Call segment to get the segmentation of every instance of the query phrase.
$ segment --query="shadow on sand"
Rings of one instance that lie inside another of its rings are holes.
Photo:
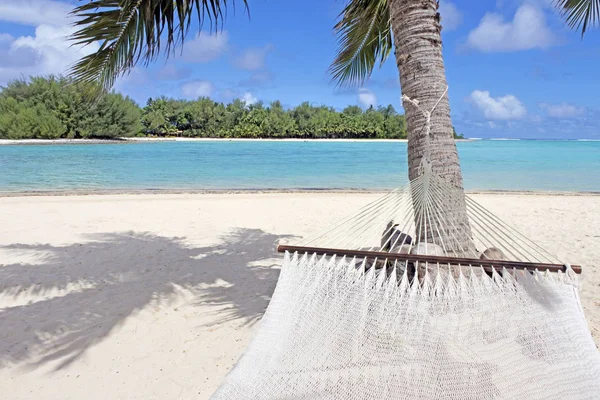
[[[5,298],[18,299],[24,291],[41,295],[77,285],[83,289],[78,291],[66,290],[63,295],[23,305],[0,309],[0,367],[29,360],[33,366],[60,359],[59,369],[67,366],[104,338],[130,315],[152,303],[167,300],[174,295],[178,287],[187,289],[194,293],[194,304],[207,303],[225,306],[226,311],[218,314],[218,323],[237,319],[250,324],[261,318],[275,287],[279,272],[271,258],[276,257],[275,243],[286,236],[279,236],[252,229],[238,229],[221,238],[222,242],[215,246],[194,248],[184,245],[182,238],[168,238],[141,233],[92,235],[90,243],[56,247],[45,245],[9,245],[1,248],[11,251],[36,251],[50,254],[39,265],[17,264],[0,266],[0,294]],[[221,280],[229,283],[224,287],[215,287],[214,283]]]

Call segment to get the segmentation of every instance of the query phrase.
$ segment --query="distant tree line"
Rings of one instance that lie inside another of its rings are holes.
[[[175,100],[162,97],[157,99],[149,99],[142,113],[142,123],[146,133],[154,135],[177,134],[183,136],[213,138],[345,138],[393,138],[398,139],[406,137],[406,126],[404,116],[397,113],[392,105],[377,108],[371,107],[365,111],[360,106],[348,106],[340,112],[331,107],[323,106],[314,106],[306,102],[290,109],[284,109],[280,101],[273,101],[267,107],[261,102],[249,105],[237,98],[227,105],[207,98],[201,98],[195,101]]]
[[[112,138],[138,134],[142,128],[140,123],[141,111],[134,101],[117,93],[110,93],[102,97],[95,96],[95,88],[89,84],[75,83],[65,78],[49,76],[51,77],[35,77],[28,80],[14,80],[0,90],[0,138],[12,139],[38,138],[43,139],[66,138]]]
[[[286,110],[278,100],[266,106],[261,102],[250,105],[237,98],[227,105],[204,97],[191,101],[166,98],[149,99],[142,110],[129,98],[113,92],[97,98],[95,88],[87,84],[75,83],[65,78],[51,76],[12,81],[0,91],[0,138],[9,139],[40,138],[110,138],[134,136],[177,136],[211,138],[362,138],[401,139],[406,138],[406,124],[404,115],[397,113],[393,106],[363,109],[358,106],[348,106],[341,111],[325,106],[314,106],[306,102]]]

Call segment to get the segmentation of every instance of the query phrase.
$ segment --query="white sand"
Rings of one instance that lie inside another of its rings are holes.
[[[275,243],[292,235],[306,235],[319,230],[378,196],[373,194],[274,193],[261,194],[132,195],[64,197],[22,197],[0,198],[0,391],[2,399],[207,399],[247,346],[276,284],[280,259],[274,251]],[[565,260],[584,266],[582,295],[585,311],[597,344],[600,344],[600,196],[562,196],[497,194],[472,196],[515,227]]]

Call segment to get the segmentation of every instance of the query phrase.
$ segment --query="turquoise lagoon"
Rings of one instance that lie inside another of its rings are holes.
[[[407,146],[405,142],[267,141],[251,141],[147,142],[89,144],[0,145],[0,192],[30,191],[160,189],[385,189],[397,187],[407,182]],[[458,143],[466,190],[520,190],[600,192],[600,141],[478,140]]]

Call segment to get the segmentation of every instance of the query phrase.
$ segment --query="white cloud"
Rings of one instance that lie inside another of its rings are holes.
[[[544,110],[549,117],[558,118],[570,118],[579,116],[583,115],[585,110],[583,108],[563,102],[564,103],[557,104],[551,105],[553,104],[542,103],[539,105],[542,110]]]
[[[519,4],[524,3],[530,4],[537,7],[545,9],[554,9],[554,6],[555,0],[516,0],[518,5]]]
[[[246,79],[241,80],[237,85],[243,87],[253,88],[261,86],[266,86],[271,83],[274,79],[274,74],[268,71],[255,71]]]
[[[214,90],[214,86],[211,82],[207,81],[198,80],[188,82],[182,85],[181,90],[184,97],[195,99],[201,97],[210,97]]]
[[[48,25],[40,25],[36,28],[34,36],[22,36],[10,41],[4,41],[8,46],[0,45],[0,82],[5,82],[12,79],[34,75],[57,74],[66,73],[71,65],[82,57],[97,50],[98,46],[95,44],[84,47],[72,47],[67,38],[75,29],[67,26],[59,27]]]
[[[254,104],[258,102],[258,98],[257,98],[250,93],[249,92],[245,92],[242,96],[241,99],[247,106],[250,105]]]
[[[364,107],[367,108],[371,106],[375,106],[377,102],[377,98],[375,94],[370,90],[365,88],[361,88],[360,90],[359,88],[358,99],[359,103]]]
[[[441,24],[445,30],[453,30],[457,28],[462,22],[462,13],[458,9],[455,4],[448,1],[441,0],[439,4],[439,10],[441,17]]]
[[[182,54],[185,61],[195,63],[199,63],[211,61],[220,57],[228,50],[228,33],[224,31],[213,34],[208,34],[201,32],[192,40],[185,43]]]
[[[48,0],[0,0],[0,21],[4,21],[33,26],[42,25],[64,26],[71,22],[68,17],[68,13],[73,9],[72,5],[64,2]]]
[[[125,91],[129,88],[136,87],[142,87],[149,84],[153,83],[154,77],[149,73],[147,69],[139,67],[133,67],[129,72],[118,79],[114,85],[114,89],[118,91]]]
[[[220,97],[229,101],[235,98],[239,98],[239,93],[236,89],[227,88],[225,89],[220,91],[219,94]]]
[[[473,48],[483,52],[501,52],[525,50],[537,48],[546,48],[556,43],[557,39],[547,26],[543,11],[533,5],[525,3],[518,8],[512,21],[508,22],[504,21],[502,15],[495,13],[486,13],[480,22],[479,26],[469,33],[467,41],[468,45]]]
[[[482,111],[485,117],[489,119],[500,120],[504,120],[519,119],[526,115],[527,111],[519,99],[512,95],[508,95],[494,98],[490,96],[489,91],[474,90],[470,95],[470,99],[478,109]]]
[[[253,71],[262,69],[265,65],[265,60],[268,53],[273,50],[273,46],[269,44],[265,46],[260,48],[249,48],[243,51],[241,55],[234,60],[234,64],[241,69]]]
[[[531,119],[532,122],[537,123],[541,123],[543,120],[543,118],[539,115],[532,115],[530,119]]]
[[[20,1],[8,0],[0,0],[0,21],[4,21],[24,25],[35,26],[35,33],[30,36],[14,37],[6,33],[0,33],[0,84],[19,77],[27,77],[31,75],[62,74],[67,73],[70,66],[84,56],[97,50],[99,45],[95,44],[84,47],[73,47],[67,38],[76,30],[70,25],[69,12],[73,9],[73,5],[66,2],[47,0],[24,0]]]
[[[14,37],[12,35],[5,33],[0,33],[0,44],[4,42],[10,42],[14,41]]]
[[[191,74],[191,70],[184,68],[180,68],[173,64],[168,64],[158,71],[156,75],[158,79],[165,80],[179,80],[188,78]]]
[[[84,54],[89,54],[92,49],[96,50],[98,46],[87,46],[85,49],[75,50],[68,41],[68,36],[73,33],[74,29],[70,27],[54,27],[47,25],[39,25],[35,31],[35,36],[25,36],[17,38],[12,45],[12,49],[27,49],[37,52],[39,59],[42,60],[42,66],[45,70],[44,73],[58,72],[62,72],[71,64],[78,60]]]
[[[236,89],[228,88],[225,89],[221,90],[217,93],[217,97],[222,100],[231,101],[235,99],[238,99],[245,103],[246,107],[247,106],[258,103],[259,99],[250,92],[244,92],[242,93]]]

